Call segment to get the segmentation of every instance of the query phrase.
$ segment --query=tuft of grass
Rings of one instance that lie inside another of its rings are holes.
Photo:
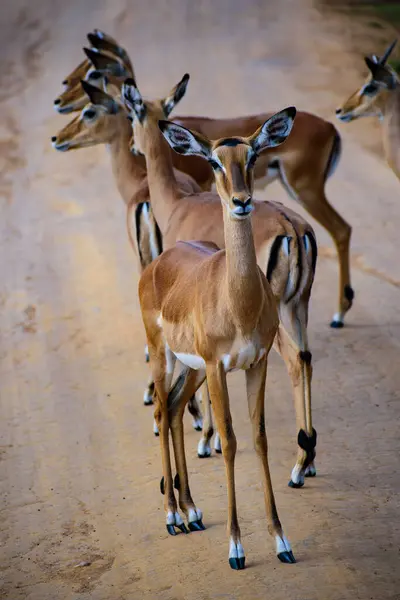
[[[400,59],[392,59],[388,61],[389,65],[398,73],[400,74]]]

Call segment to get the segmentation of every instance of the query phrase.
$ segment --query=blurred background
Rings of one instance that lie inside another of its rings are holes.
[[[369,118],[346,124],[335,120],[335,109],[360,86],[366,73],[363,55],[381,52],[399,34],[400,2],[348,2],[300,0],[84,0],[2,0],[0,30],[1,171],[0,276],[0,466],[1,504],[0,597],[9,600],[122,600],[159,598],[165,600],[252,599],[398,599],[399,516],[398,431],[400,337],[399,182],[384,161],[379,123]],[[186,443],[193,496],[204,512],[205,532],[175,539],[166,537],[159,483],[161,468],[158,440],[152,436],[152,409],[143,406],[142,397],[149,373],[143,357],[144,335],[137,299],[137,267],[126,237],[124,207],[113,181],[109,157],[103,146],[60,154],[51,147],[50,138],[72,118],[55,114],[52,103],[62,90],[61,82],[82,60],[87,33],[97,27],[114,36],[129,53],[144,97],[161,97],[188,71],[191,77],[186,96],[173,115],[235,116],[278,110],[290,104],[334,122],[343,139],[343,156],[326,189],[329,200],[352,226],[352,282],[357,297],[342,331],[328,328],[337,295],[337,257],[328,234],[275,183],[256,196],[281,201],[308,218],[318,234],[319,258],[311,305],[309,333],[314,362],[313,405],[318,436],[317,476],[301,490],[288,489],[287,480],[295,450],[295,429],[290,384],[282,361],[271,353],[267,397],[267,424],[272,475],[280,514],[298,561],[297,566],[279,565],[267,532],[258,467],[253,449],[241,373],[230,376],[232,409],[238,442],[237,493],[248,569],[237,575],[226,565],[226,500],[224,464],[220,455],[199,462],[196,455],[197,434],[186,417]],[[392,65],[398,67],[400,54],[393,53]]]

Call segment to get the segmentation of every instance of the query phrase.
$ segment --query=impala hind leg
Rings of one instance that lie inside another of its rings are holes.
[[[311,397],[312,367],[312,355],[309,349],[307,328],[308,322],[308,314],[309,298],[311,290],[307,290],[303,295],[298,302],[289,308],[290,315],[289,316],[295,336],[295,340],[300,348],[300,358],[303,362],[304,376],[304,397],[305,403],[307,432],[310,437],[313,432],[312,416]],[[304,472],[305,477],[314,477],[316,474],[315,459],[313,460],[309,457],[310,461]]]
[[[186,368],[181,372],[169,394],[168,399],[168,407],[177,474],[174,481],[174,486],[179,492],[179,506],[187,517],[188,525],[190,531],[197,531],[205,529],[202,520],[202,513],[200,509],[196,507],[190,492],[186,461],[184,440],[183,417],[185,407],[189,399],[193,397],[195,393],[205,378],[205,371],[200,370],[196,371]]]
[[[312,356],[308,350],[301,350],[299,346],[295,343],[281,324],[280,325],[274,341],[274,347],[278,352],[284,361],[290,377],[294,395],[296,418],[296,425],[298,433],[298,452],[296,464],[293,469],[289,483],[290,487],[298,488],[304,486],[304,479],[307,467],[314,464],[316,440],[316,433],[312,426],[311,401],[311,387],[312,369],[311,362]]]
[[[339,293],[338,308],[332,319],[331,327],[336,328],[340,328],[344,326],[344,320],[345,314],[349,311],[352,306],[354,296],[354,292],[351,286],[350,273],[350,244],[352,228],[331,205],[328,201],[326,197],[323,189],[317,190],[309,188],[298,193],[298,200],[306,209],[330,234],[335,244],[337,251],[339,263]]]
[[[229,563],[232,569],[239,570],[245,568],[245,558],[244,551],[241,541],[240,531],[237,514],[234,471],[234,466],[237,444],[232,424],[232,420],[229,405],[229,399],[225,372],[221,362],[216,365],[207,365],[206,371],[207,377],[207,382],[217,427],[220,434],[221,440],[222,451],[225,463],[227,481],[228,503],[228,518],[227,527],[230,538],[229,555]]]
[[[268,531],[275,541],[277,555],[280,561],[286,563],[294,563],[296,562],[289,543],[283,532],[276,507],[268,463],[268,449],[265,422],[265,389],[267,369],[267,357],[264,357],[256,366],[250,369],[246,370],[246,383],[249,413],[252,425],[253,437],[255,449],[261,463],[263,474],[264,494],[268,527]]]

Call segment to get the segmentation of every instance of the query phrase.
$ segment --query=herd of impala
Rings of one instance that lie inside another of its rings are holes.
[[[337,248],[339,263],[339,298],[331,327],[343,327],[345,313],[351,308],[354,295],[350,279],[350,227],[325,198],[325,185],[340,159],[341,139],[335,126],[315,115],[289,107],[279,112],[227,119],[199,117],[178,117],[166,120],[185,93],[189,80],[187,73],[165,97],[152,101],[142,98],[128,53],[109,35],[96,29],[87,35],[90,47],[84,48],[86,58],[63,82],[64,92],[53,102],[58,113],[79,113],[51,140],[55,149],[63,151],[105,144],[109,147],[113,176],[126,208],[127,233],[138,262],[139,276],[139,300],[147,339],[146,358],[150,363],[152,377],[144,394],[144,404],[155,404],[154,433],[160,436],[163,474],[160,487],[165,497],[166,526],[170,535],[189,532],[178,510],[175,488],[190,531],[203,530],[202,512],[195,504],[190,493],[184,445],[183,415],[186,405],[193,416],[195,429],[203,429],[198,448],[199,457],[210,456],[214,418],[217,431],[214,440],[215,451],[223,453],[227,474],[229,550],[229,564],[234,569],[244,569],[245,561],[236,507],[234,472],[236,444],[229,404],[226,373],[239,369],[245,370],[248,402],[255,448],[262,465],[268,529],[275,540],[278,559],[289,564],[296,561],[283,531],[275,504],[268,463],[264,403],[268,351],[273,347],[283,358],[292,383],[298,435],[298,455],[288,484],[295,489],[304,485],[305,476],[315,476],[316,432],[312,425],[311,400],[312,359],[307,338],[308,306],[316,267],[317,245],[314,231],[304,218],[280,203],[253,200],[253,185],[262,187],[276,179],[331,235]],[[381,57],[365,58],[370,74],[365,83],[335,113],[344,122],[366,115],[378,115],[383,122],[384,146],[388,162],[400,178],[400,79],[387,63],[395,41]],[[196,393],[204,381],[203,416]],[[169,440],[171,434],[176,471],[173,478]],[[174,368],[177,359],[182,369],[173,383]]]

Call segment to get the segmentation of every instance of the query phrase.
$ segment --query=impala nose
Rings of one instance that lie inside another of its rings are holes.
[[[54,99],[54,105],[58,105],[62,102],[61,101],[58,97],[55,101]]]
[[[68,80],[64,80],[62,83],[62,85],[67,85],[68,84]]]
[[[337,115],[341,113],[343,111],[341,110],[343,109],[340,108],[336,109],[336,113]]]
[[[51,139],[52,143],[56,142],[57,138],[56,136],[52,136]]]
[[[245,215],[249,214],[252,210],[253,209],[252,202],[252,198],[250,197],[245,200],[241,200],[237,198],[233,197],[235,198],[232,198],[232,203],[234,204],[235,208],[233,209],[233,213],[237,215]]]

